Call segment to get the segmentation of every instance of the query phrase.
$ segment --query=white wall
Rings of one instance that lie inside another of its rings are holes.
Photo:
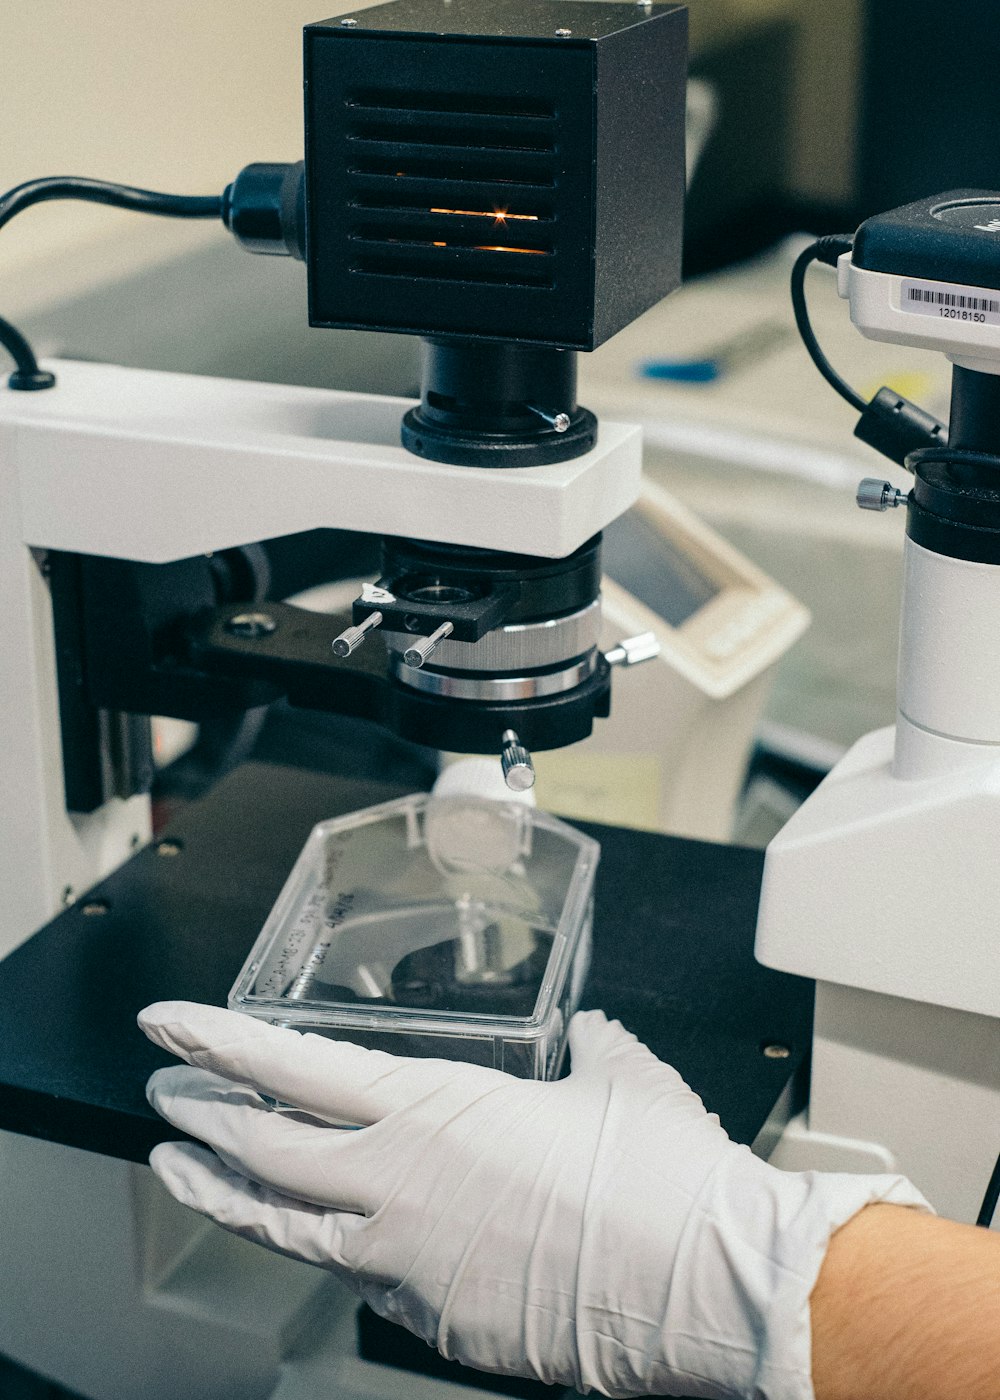
[[[306,24],[377,0],[0,0],[0,192],[40,174],[92,175],[176,192],[215,193],[251,160],[298,160],[302,151],[301,29]],[[780,13],[796,22],[796,140],[789,154],[792,184],[806,196],[836,198],[850,185],[859,0],[698,0],[692,7],[692,37],[696,48],[712,43],[731,30]],[[0,234],[0,313],[15,314],[120,275],[126,270],[205,242],[215,231],[196,224],[147,219],[84,204],[62,202],[32,209]]]
[[[55,174],[89,175],[177,192],[217,193],[251,160],[299,160],[302,150],[301,30],[305,23],[361,6],[348,0],[27,0],[0,0],[0,193],[29,178]],[[134,265],[206,237],[196,225],[149,219],[75,202],[60,202],[26,211],[0,233],[0,314],[45,292],[48,300],[73,286],[74,263],[100,276],[101,246],[115,248],[113,273],[121,270],[121,258]]]

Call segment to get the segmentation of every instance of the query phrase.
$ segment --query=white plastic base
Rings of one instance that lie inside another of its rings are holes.
[[[34,546],[152,562],[163,562],[320,527],[404,536],[546,557],[565,557],[628,508],[640,493],[641,433],[636,427],[602,421],[596,448],[574,461],[532,468],[472,468],[443,465],[415,457],[400,446],[400,422],[411,401],[378,396],[219,379],[55,360],[56,388],[32,393],[0,391],[0,450],[13,458],[20,480],[23,541]]]
[[[278,1256],[227,1232],[174,1202],[147,1168],[0,1132],[0,1235],[4,1284],[0,1290],[0,1352],[89,1400],[360,1400],[469,1400],[484,1393],[362,1360],[357,1353],[356,1296],[324,1270]]]
[[[278,1383],[282,1362],[318,1316],[327,1328],[337,1323],[343,1294],[321,1270],[274,1255],[203,1220],[171,1199],[149,1169],[33,1139],[0,1132],[0,1237],[4,1271],[0,1296],[0,1352],[90,1400],[268,1400]]]
[[[770,1160],[783,1168],[865,1172],[900,1171],[911,1179],[941,1214],[968,1222],[975,1220],[1000,1147],[1000,1020],[825,983],[819,983],[816,995],[816,1011],[808,1113],[788,1124]]]
[[[808,1118],[791,1124],[771,1160],[790,1169],[898,1170],[908,1175],[940,1212],[958,1220],[974,1220],[1000,1146],[1000,946],[996,934],[1000,895],[996,874],[996,833],[1000,815],[1000,755],[993,745],[972,745],[929,735],[900,720],[899,731],[885,729],[860,740],[772,842],[767,852],[757,935],[757,958],[768,966],[818,979]],[[898,777],[893,762],[903,771],[924,776]]]
[[[1000,796],[1000,754],[994,746],[980,746],[979,760],[929,778],[907,781],[894,777],[895,728],[886,728],[860,740],[772,841],[767,851],[756,941],[756,956],[764,965],[826,981],[995,1018],[1000,1010],[1000,940],[997,936],[1000,894],[996,870]],[[1000,1019],[996,1055],[994,1066],[1000,1066]]]
[[[783,1170],[800,1172],[808,1170],[882,1174],[898,1172],[898,1164],[892,1153],[882,1145],[810,1130],[807,1112],[795,1116],[784,1129],[776,1147],[768,1158],[771,1164]]]

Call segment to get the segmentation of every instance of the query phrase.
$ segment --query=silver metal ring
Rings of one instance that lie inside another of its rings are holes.
[[[576,612],[553,619],[499,627],[489,632],[475,644],[446,639],[433,652],[433,666],[452,671],[480,671],[515,672],[555,665],[583,655],[597,646],[601,622],[600,598]],[[390,653],[403,653],[414,644],[415,635],[383,629],[382,636]]]
[[[523,676],[473,677],[442,673],[427,667],[416,669],[406,664],[398,653],[390,654],[391,673],[401,682],[414,690],[448,699],[503,702],[543,698],[567,691],[586,681],[596,669],[597,655],[596,650],[564,669]]]

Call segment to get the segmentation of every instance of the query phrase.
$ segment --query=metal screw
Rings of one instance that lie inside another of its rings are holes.
[[[653,632],[647,632],[624,640],[605,654],[605,659],[611,666],[631,666],[657,657],[661,650],[660,643]]]
[[[562,38],[570,37],[572,33],[572,30],[567,28],[557,28],[554,36]]]
[[[409,667],[420,668],[441,642],[451,635],[454,629],[450,621],[445,621],[430,635],[419,640],[404,652],[404,661]]]
[[[358,21],[354,18],[345,18],[341,20],[341,27],[352,28],[357,27]]]
[[[360,625],[348,627],[332,642],[332,649],[335,655],[342,658],[349,656],[362,644],[366,637],[367,633],[377,627],[383,621],[383,614],[378,611],[371,613]]]
[[[762,1053],[765,1058],[773,1060],[784,1060],[790,1058],[792,1053],[790,1047],[779,1043],[767,1043],[762,1048]]]
[[[861,509],[883,512],[891,508],[896,508],[907,503],[908,494],[893,486],[890,482],[872,478],[865,478],[858,485],[856,498],[857,504]]]
[[[100,899],[88,901],[81,906],[81,912],[84,916],[93,917],[97,917],[105,915],[110,911],[110,906],[107,901]]]
[[[501,763],[506,786],[513,791],[522,792],[531,788],[535,781],[535,773],[530,753],[521,743],[515,731],[509,729],[502,734]]]
[[[179,856],[183,850],[183,845],[179,840],[168,838],[159,842],[156,847],[156,851],[159,856],[167,858],[171,858]]]
[[[272,616],[263,612],[249,611],[236,614],[229,618],[224,625],[226,631],[235,636],[255,638],[271,634],[277,629],[277,623]]]
[[[527,405],[528,409],[540,418],[558,433],[565,433],[571,425],[571,419],[569,414],[563,411],[552,413],[536,405]]]

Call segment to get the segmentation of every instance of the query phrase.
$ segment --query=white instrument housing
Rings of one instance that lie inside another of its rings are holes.
[[[957,365],[1000,375],[1000,290],[873,271],[856,266],[849,251],[840,256],[837,267],[839,296],[849,301],[852,322],[867,339],[940,351]]]

